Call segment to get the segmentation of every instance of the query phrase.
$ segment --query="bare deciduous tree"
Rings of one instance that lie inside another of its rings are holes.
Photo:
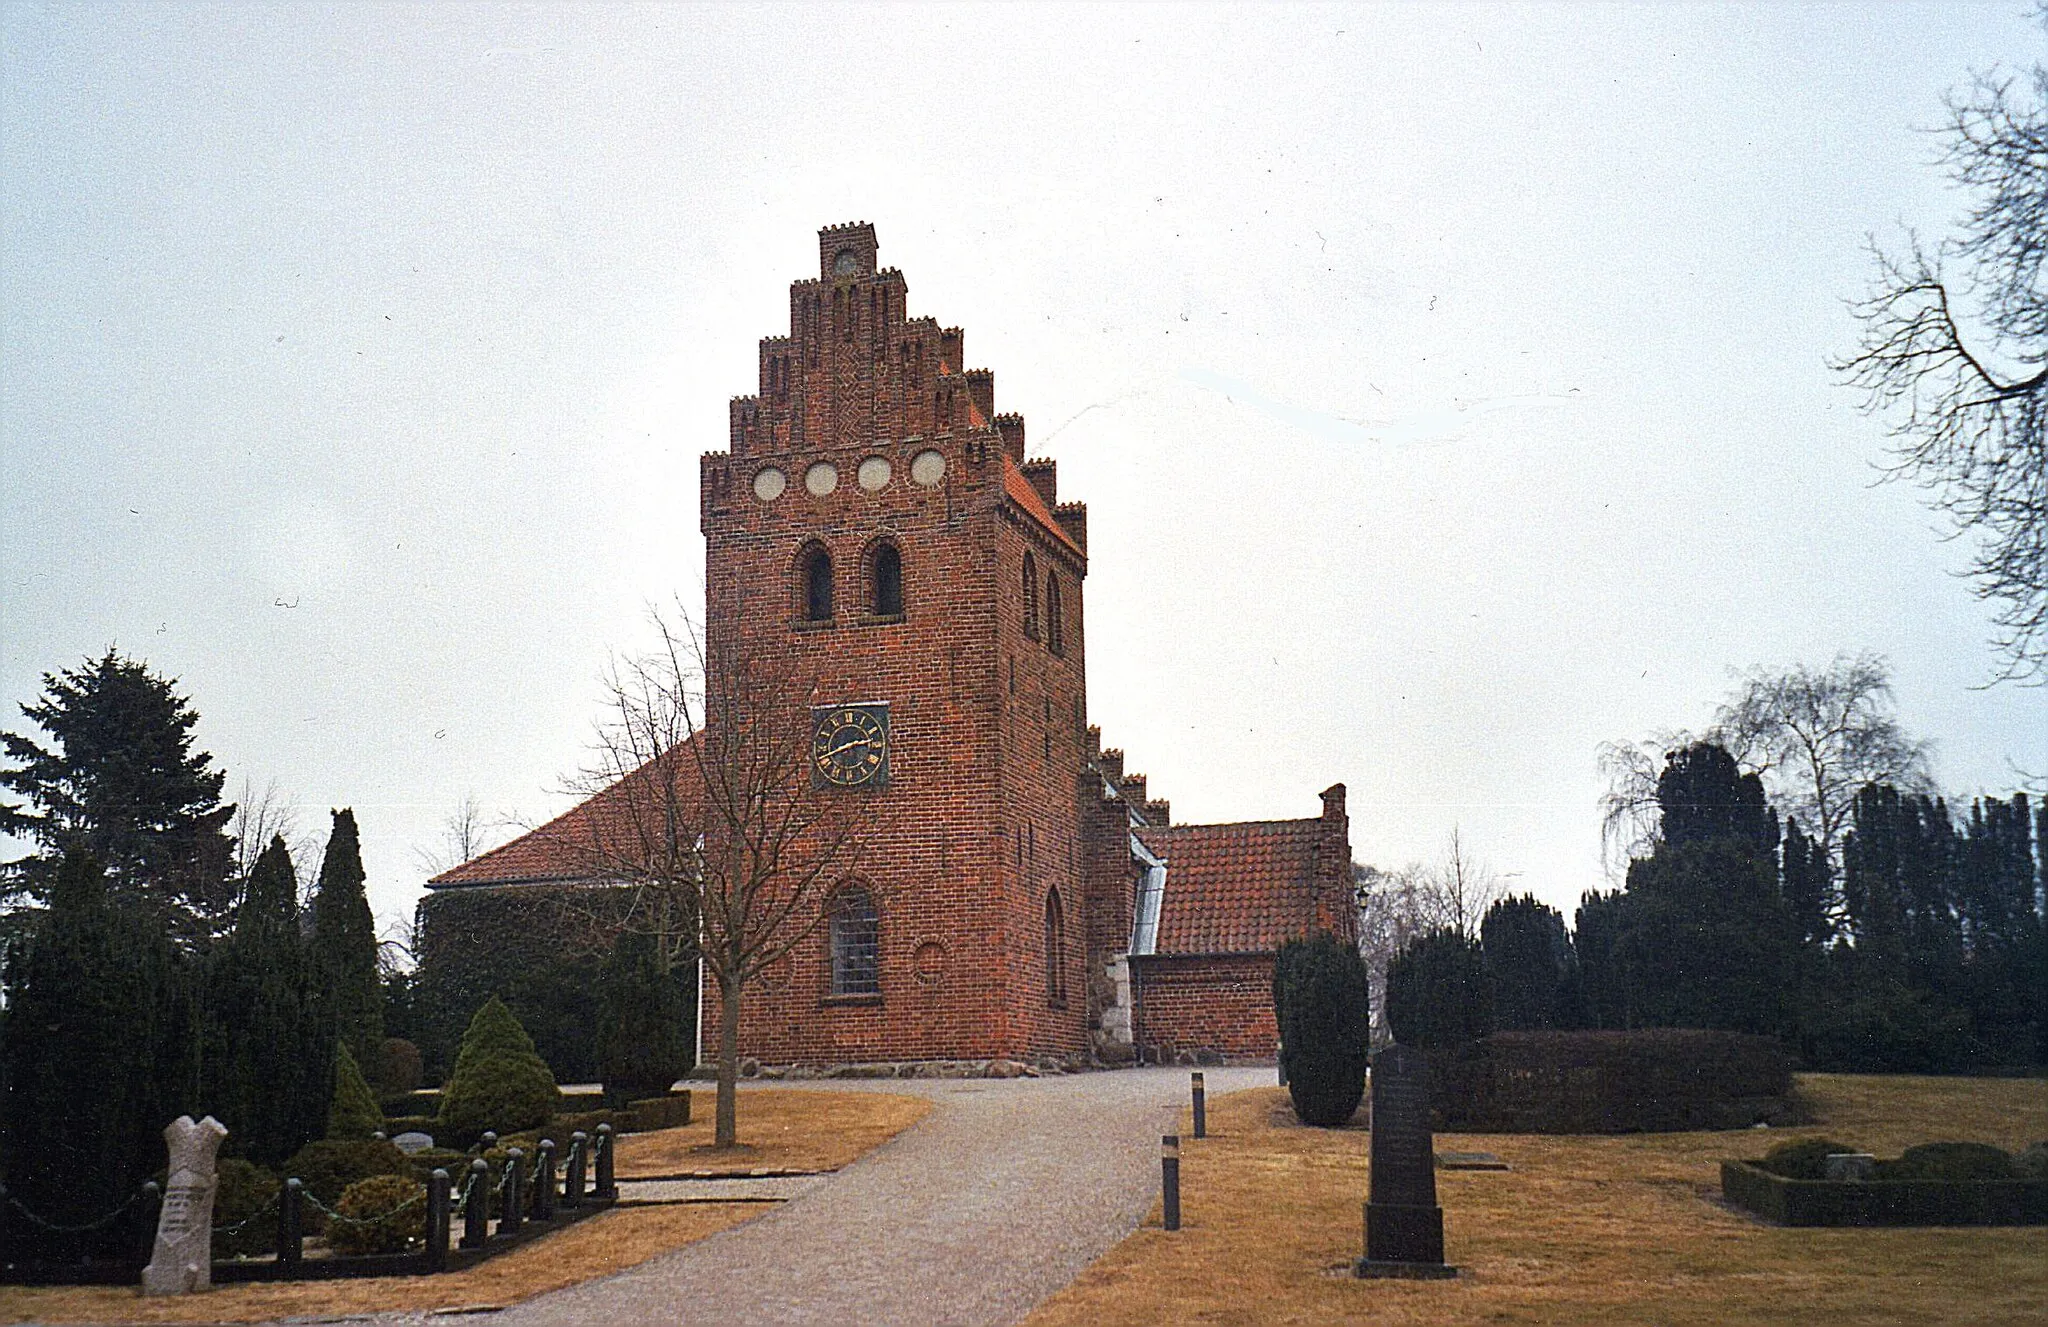
[[[430,877],[474,859],[482,853],[492,831],[502,822],[486,816],[473,793],[466,793],[444,820],[441,842],[433,847],[415,848],[415,862]]]
[[[822,792],[812,787],[809,719],[817,688],[794,654],[712,647],[679,609],[673,618],[656,611],[657,647],[645,656],[615,663],[606,676],[606,706],[592,760],[576,784],[591,796],[589,814],[576,818],[572,847],[586,857],[593,877],[632,889],[625,926],[656,936],[667,962],[699,958],[704,976],[719,994],[715,1146],[735,1146],[740,1014],[745,988],[825,926],[827,894],[856,868],[862,841],[878,822],[874,800],[860,793]]]
[[[2031,96],[2015,93],[2013,78],[1979,74],[1966,91],[1948,96],[1942,166],[1975,200],[1958,237],[1929,250],[1911,233],[1903,257],[1870,243],[1877,271],[1868,295],[1853,307],[1862,325],[1860,349],[1833,367],[1865,394],[1865,409],[1894,416],[1892,473],[1920,482],[1959,532],[1980,539],[1971,570],[1978,596],[2001,604],[1994,619],[2005,663],[1999,679],[2048,684],[2048,365],[2048,289],[2042,282],[2043,255],[2048,253],[2048,66],[2031,70]],[[1966,331],[1956,305],[1966,298],[1976,304],[1975,328]],[[1949,259],[1966,268],[1961,279],[1950,274]]]
[[[1390,871],[1353,863],[1354,891],[1360,911],[1359,950],[1368,970],[1376,1040],[1389,1036],[1385,1024],[1386,975],[1389,963],[1416,937],[1432,929],[1450,929],[1475,938],[1486,912],[1506,895],[1505,882],[1485,863],[1472,855],[1463,843],[1461,830],[1453,827],[1442,859],[1430,866],[1415,862]]]
[[[1760,774],[1780,812],[1797,817],[1808,836],[1822,845],[1831,861],[1839,864],[1840,840],[1849,825],[1854,796],[1864,784],[1876,781],[1915,791],[1931,788],[1926,743],[1908,737],[1892,715],[1889,671],[1882,658],[1866,653],[1837,656],[1825,670],[1813,671],[1801,665],[1778,670],[1756,668],[1745,675],[1738,691],[1719,710],[1706,738],[1725,747],[1745,771]]]

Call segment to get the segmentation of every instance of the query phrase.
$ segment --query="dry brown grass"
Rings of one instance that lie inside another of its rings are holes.
[[[144,1299],[133,1289],[114,1287],[0,1287],[0,1323],[219,1323],[507,1304],[627,1268],[767,1213],[771,1203],[695,1204],[614,1209],[463,1271],[430,1276],[225,1285],[200,1296]],[[690,1153],[710,1138],[710,1123],[620,1138],[617,1174],[622,1178],[684,1170],[750,1169],[829,1170],[839,1168],[913,1124],[931,1108],[926,1100],[874,1092],[778,1091],[746,1094],[740,1113],[742,1139],[753,1143],[754,1156],[742,1161]]]
[[[1448,1257],[1463,1270],[1453,1282],[1358,1281],[1348,1271],[1362,1250],[1361,1206],[1367,1190],[1366,1133],[1295,1126],[1280,1088],[1235,1094],[1211,1103],[1212,1137],[1196,1143],[1183,1135],[1183,1231],[1158,1230],[1158,1215],[1030,1317],[1030,1324],[1278,1323],[1647,1322],[1663,1324],[1784,1323],[2038,1323],[2048,1320],[2048,1229],[1806,1230],[1773,1228],[1717,1204],[1719,1160],[1760,1155],[1767,1142],[1823,1135],[1885,1153],[1934,1139],[1975,1139],[2011,1148],[2048,1137],[2048,1083],[2036,1081],[1816,1076],[1800,1080],[1818,1119],[1811,1127],[1763,1132],[1577,1137],[1439,1135],[1443,1150],[1492,1150],[1515,1167],[1510,1173],[1438,1172]]]
[[[619,1137],[615,1172],[619,1178],[640,1178],[680,1173],[744,1173],[757,1169],[806,1172],[838,1170],[915,1123],[932,1109],[925,1098],[866,1092],[835,1092],[827,1090],[781,1089],[743,1092],[739,1113],[741,1153],[711,1151],[713,1102],[708,1094],[701,1094],[702,1111],[689,1127]]]

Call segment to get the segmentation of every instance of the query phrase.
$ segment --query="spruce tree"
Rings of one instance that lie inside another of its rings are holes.
[[[262,853],[245,886],[232,933],[216,951],[209,980],[205,1085],[209,1108],[232,1131],[226,1145],[234,1152],[266,1166],[276,1166],[321,1132],[326,1118],[332,1057],[331,1040],[322,1041],[310,1014],[293,865],[282,837],[276,837]]]
[[[345,1041],[356,1065],[371,1063],[383,1039],[383,1004],[374,920],[366,897],[357,826],[351,809],[332,812],[332,828],[311,907],[313,924],[309,957],[310,992],[317,1029]]]
[[[664,970],[657,936],[630,930],[619,933],[601,976],[604,998],[598,1060],[608,1103],[618,1108],[631,1100],[666,1095],[673,1083],[690,1068],[691,1050],[682,1035],[687,1018],[682,993],[671,970]]]
[[[1787,818],[1781,853],[1780,881],[1782,898],[1803,944],[1810,948],[1824,947],[1833,937],[1834,928],[1831,916],[1831,870],[1824,845],[1806,836],[1796,819]]]
[[[97,863],[81,849],[67,852],[48,892],[48,909],[8,967],[6,1034],[0,1045],[0,1175],[11,1198],[52,1225],[85,1225],[122,1206],[163,1162],[162,1128],[188,1104],[190,1075],[187,972],[156,921],[132,903],[112,897]],[[103,1253],[126,1235],[123,1224],[67,1235],[38,1230],[7,1214],[5,1225],[12,1237],[50,1257]]]
[[[9,894],[44,899],[66,850],[82,847],[100,862],[114,896],[145,901],[176,936],[194,946],[218,930],[230,907],[229,869],[231,841],[224,829],[234,810],[219,802],[224,777],[205,752],[191,749],[196,714],[170,681],[111,649],[76,670],[44,675],[44,699],[20,710],[51,739],[48,747],[24,734],[0,733],[0,746],[13,764],[0,768],[0,785],[26,797],[25,804],[0,803],[0,831],[33,841],[40,851],[0,869],[0,903]]]

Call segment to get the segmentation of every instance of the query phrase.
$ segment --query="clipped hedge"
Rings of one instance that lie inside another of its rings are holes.
[[[1769,1172],[1789,1179],[1822,1180],[1826,1178],[1826,1159],[1829,1155],[1862,1153],[1862,1149],[1822,1138],[1799,1140],[1779,1144],[1769,1149],[1762,1160],[1754,1164]]]
[[[1800,1118],[1791,1096],[1791,1056],[1777,1040],[1737,1033],[1678,1029],[1630,1031],[1537,1031],[1496,1033],[1466,1045],[1429,1052],[1435,1127],[1464,1132],[1587,1134],[1745,1128],[1757,1123],[1791,1124]]]
[[[1755,1162],[1729,1161],[1721,1163],[1723,1196],[1768,1221],[1786,1226],[1955,1226],[2048,1224],[2048,1180],[1951,1181],[1878,1179],[1867,1181],[1794,1180],[1769,1172]]]

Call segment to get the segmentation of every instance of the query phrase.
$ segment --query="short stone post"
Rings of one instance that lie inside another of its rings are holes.
[[[555,1145],[552,1140],[544,1138],[537,1143],[534,1182],[534,1219],[538,1221],[551,1221],[555,1214],[557,1176],[555,1169]]]
[[[1191,1084],[1193,1121],[1193,1137],[1199,1139],[1206,1138],[1206,1107],[1204,1074],[1200,1071],[1193,1071]]]
[[[588,1148],[588,1135],[579,1130],[572,1133],[570,1151],[568,1156],[562,1203],[565,1208],[575,1208],[581,1205],[584,1191]]]
[[[302,1216],[303,1184],[300,1179],[293,1177],[286,1179],[279,1193],[279,1213],[277,1259],[281,1268],[297,1268],[302,1261],[303,1249],[303,1225]]]
[[[428,1185],[428,1202],[426,1232],[426,1267],[429,1272],[443,1272],[447,1268],[451,1229],[450,1200],[451,1179],[446,1169],[436,1168],[430,1174]]]
[[[188,1114],[173,1121],[163,1130],[169,1152],[168,1181],[160,1211],[152,1256],[141,1275],[142,1292],[147,1295],[187,1294],[210,1287],[212,1216],[217,1185],[216,1158],[221,1141],[229,1131],[210,1115],[195,1123]]]
[[[1371,1070],[1370,1191],[1364,1210],[1365,1256],[1354,1268],[1358,1277],[1446,1278],[1456,1276],[1456,1268],[1445,1265],[1441,1208],[1436,1203],[1427,1060],[1419,1049],[1396,1045],[1374,1055]]]
[[[499,1135],[494,1131],[485,1129],[480,1138],[478,1148],[480,1155],[496,1148],[499,1141]]]
[[[459,1244],[464,1249],[481,1248],[487,1243],[489,1231],[489,1211],[491,1196],[488,1174],[488,1163],[480,1156],[470,1163],[464,1211],[464,1232]]]
[[[609,1202],[617,1199],[617,1191],[614,1176],[614,1155],[615,1133],[610,1123],[602,1123],[597,1126],[595,1165],[595,1196],[599,1201]]]
[[[1163,1135],[1161,1146],[1163,1225],[1166,1231],[1178,1231],[1181,1227],[1179,1155],[1179,1135]]]
[[[524,1155],[522,1150],[516,1147],[509,1150],[505,1169],[504,1190],[504,1207],[497,1230],[500,1235],[518,1234],[524,1217],[522,1174]]]

